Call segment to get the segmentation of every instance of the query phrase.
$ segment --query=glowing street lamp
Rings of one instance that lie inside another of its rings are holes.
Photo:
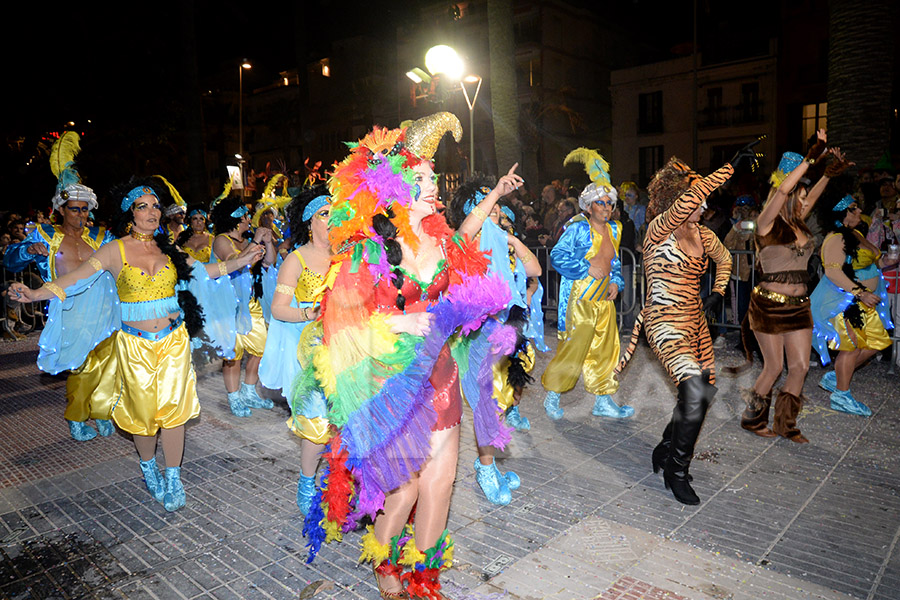
[[[242,102],[243,98],[242,89],[242,78],[243,70],[252,68],[252,65],[250,64],[248,59],[244,58],[239,67],[239,151],[238,155],[243,155],[242,134],[242,126],[243,122],[242,115]],[[240,160],[241,174],[241,178],[242,186],[244,178],[243,167],[245,161]]]
[[[471,74],[462,79],[461,86],[469,110],[470,134],[469,140],[470,144],[469,167],[470,165],[470,176],[474,176],[474,109],[478,94],[482,84],[483,79],[479,76]],[[466,84],[476,84],[474,93],[470,99]]]
[[[442,74],[457,82],[462,76],[464,67],[462,60],[454,49],[445,45],[438,45],[431,48],[426,52],[425,59],[426,67],[432,75]]]

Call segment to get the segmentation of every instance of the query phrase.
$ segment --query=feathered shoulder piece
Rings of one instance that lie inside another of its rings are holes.
[[[591,182],[599,186],[603,185],[612,187],[609,172],[609,165],[606,160],[598,151],[582,147],[573,150],[564,158],[564,167],[574,163],[579,163],[584,165],[586,172],[590,178]]]
[[[336,165],[328,181],[328,187],[332,198],[331,215],[329,221],[329,236],[334,252],[338,257],[349,252],[357,242],[376,236],[371,219],[377,214],[386,214],[400,231],[397,235],[415,247],[417,241],[411,231],[406,210],[415,195],[414,189],[415,177],[413,167],[422,162],[405,147],[405,130],[377,127],[358,143],[348,145],[350,153],[345,159]]]

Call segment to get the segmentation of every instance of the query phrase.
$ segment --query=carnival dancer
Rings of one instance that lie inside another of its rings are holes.
[[[86,226],[88,213],[98,207],[97,197],[93,190],[83,185],[74,165],[74,159],[80,150],[80,138],[76,132],[64,132],[51,148],[51,169],[59,181],[52,199],[53,210],[59,213],[61,225],[39,224],[22,242],[10,245],[3,258],[4,267],[13,273],[22,271],[34,262],[44,282],[52,282],[61,276],[74,270],[99,248],[115,238],[105,229]],[[113,403],[113,389],[115,366],[112,337],[107,337],[92,350],[82,364],[73,364],[62,367],[71,369],[66,381],[66,409],[64,414],[72,438],[78,441],[86,441],[96,437],[98,431],[103,436],[110,436],[114,430],[110,417]],[[96,431],[86,423],[93,418],[97,426]]]
[[[816,141],[810,148],[805,158],[793,152],[785,153],[770,180],[772,186],[767,200],[758,218],[755,239],[761,273],[758,284],[751,292],[747,318],[763,355],[763,368],[753,387],[742,391],[747,407],[741,418],[741,427],[762,437],[781,436],[798,443],[809,442],[797,426],[797,418],[803,404],[802,389],[808,369],[812,338],[812,319],[807,288],[809,260],[814,251],[815,241],[805,222],[831,177],[836,176],[850,165],[837,150],[837,160],[829,165],[824,174],[814,186],[806,176],[811,165],[825,157],[827,137],[824,130],[818,130]],[[768,427],[773,385],[782,373],[785,354],[788,368],[787,377],[776,398],[773,430]]]
[[[496,190],[492,190],[484,181],[469,182],[457,188],[448,211],[451,224],[457,226],[460,234],[478,240],[480,250],[491,254],[489,272],[500,274],[510,287],[511,299],[509,306],[494,318],[517,328],[517,342],[513,352],[493,366],[493,395],[505,416],[506,423],[518,430],[529,430],[530,426],[528,419],[519,413],[519,404],[524,388],[532,379],[529,374],[535,363],[535,347],[544,352],[548,349],[543,339],[543,313],[541,307],[542,290],[538,279],[537,288],[529,289],[529,279],[541,276],[541,268],[535,256],[518,238],[501,224],[501,213],[511,222],[515,222],[515,216],[511,209],[498,203],[502,193],[521,186],[521,178],[515,174],[516,164],[498,183]],[[511,501],[511,492],[519,487],[520,479],[512,470],[502,475],[495,464],[495,450],[493,446],[479,446],[475,463],[476,479],[484,494],[493,504],[506,505]]]
[[[730,254],[712,231],[699,224],[707,196],[733,176],[735,163],[746,160],[755,162],[758,157],[753,148],[759,139],[739,151],[733,160],[704,178],[674,156],[653,178],[648,187],[650,199],[647,211],[648,228],[642,245],[647,286],[645,306],[637,318],[629,344],[616,370],[620,372],[634,352],[640,329],[644,324],[648,342],[678,389],[678,397],[672,417],[652,455],[653,472],[663,469],[665,485],[682,504],[697,505],[700,501],[690,484],[689,468],[697,439],[709,406],[716,392],[714,354],[704,311],[723,299],[730,275],[732,263]],[[706,270],[709,257],[716,263],[715,283],[706,301],[700,299],[700,279]]]
[[[320,301],[331,260],[331,249],[328,238],[328,219],[330,207],[330,196],[325,185],[318,185],[300,193],[287,207],[286,212],[291,233],[291,246],[296,248],[285,259],[278,270],[277,281],[271,305],[271,315],[264,352],[259,369],[260,382],[268,389],[281,390],[287,398],[292,414],[287,423],[292,432],[301,438],[301,470],[297,492],[297,503],[302,515],[307,515],[315,490],[315,478],[319,459],[325,444],[331,437],[324,394],[317,386],[303,402],[291,395],[292,385],[303,370],[312,371],[311,346],[321,338],[321,323],[304,334],[305,330],[319,318],[321,311]]]
[[[207,212],[200,207],[192,207],[188,212],[188,220],[189,226],[177,238],[176,245],[195,260],[205,263],[211,262],[212,249],[214,237],[209,231],[209,220]]]
[[[259,300],[262,296],[262,269],[275,263],[276,251],[272,241],[272,230],[260,227],[252,234],[252,244],[260,244],[265,248],[265,257],[254,274],[249,267],[230,275],[234,293],[239,302],[236,318],[237,341],[232,355],[224,357],[222,370],[230,409],[235,416],[246,417],[251,415],[251,408],[273,409],[274,401],[259,396],[256,390],[259,364],[265,348],[266,338],[266,327],[262,307]],[[217,203],[210,213],[216,235],[213,245],[213,261],[223,261],[238,255],[251,244],[244,236],[248,234],[251,218],[249,211],[240,199],[226,197]],[[241,382],[241,362],[245,351],[248,355],[243,382]]]
[[[162,213],[160,196],[167,196],[156,178],[134,179],[110,192],[121,203],[116,212],[117,228],[125,237],[104,246],[74,270],[34,291],[18,283],[9,290],[24,301],[52,300],[47,324],[41,338],[41,350],[50,362],[64,360],[66,355],[83,351],[112,330],[122,328],[115,338],[116,373],[115,384],[116,395],[111,418],[120,429],[132,434],[147,488],[168,512],[185,505],[185,493],[181,478],[185,423],[199,414],[195,374],[191,365],[188,335],[201,329],[206,318],[209,332],[218,330],[212,320],[233,319],[234,301],[210,280],[259,260],[264,252],[261,246],[250,247],[226,262],[208,266],[192,260],[168,242],[168,235],[158,232]],[[160,473],[155,460],[157,432],[161,437],[166,464],[165,477]],[[214,340],[220,351],[234,340]],[[110,295],[117,295],[117,302],[110,303]]]
[[[386,598],[425,597],[440,598],[439,572],[452,564],[452,545],[446,526],[458,452],[462,386],[472,408],[477,444],[503,447],[511,431],[501,424],[497,405],[491,397],[491,363],[511,351],[515,332],[487,316],[507,308],[510,288],[496,276],[484,277],[488,260],[474,244],[450,230],[438,210],[438,193],[431,161],[441,136],[449,129],[458,140],[463,130],[451,113],[440,113],[418,120],[405,129],[375,129],[351,149],[350,155],[335,168],[329,183],[333,199],[329,224],[335,263],[327,278],[330,288],[323,301],[323,343],[316,350],[313,363],[329,404],[329,420],[337,429],[327,452],[329,473],[321,491],[325,513],[314,501],[304,526],[313,557],[323,538],[338,539],[365,515],[375,518],[363,540],[363,560],[372,560],[380,592]],[[406,526],[415,504],[414,526]],[[481,326],[483,335],[471,336]]]
[[[592,415],[616,418],[628,418],[634,414],[634,409],[628,405],[619,406],[611,398],[619,386],[613,372],[619,358],[619,340],[614,301],[623,285],[618,250],[622,229],[619,222],[609,220],[617,198],[617,193],[609,178],[609,165],[597,151],[579,148],[567,154],[564,164],[581,162],[592,179],[579,196],[579,208],[590,215],[578,214],[568,222],[561,237],[550,253],[551,263],[562,277],[559,293],[558,326],[559,344],[556,353],[542,376],[542,383],[547,392],[544,402],[545,413],[553,420],[561,419],[565,413],[559,404],[561,394],[572,389],[582,374],[587,392],[596,395]]]
[[[849,389],[853,373],[877,353],[892,344],[886,330],[893,328],[885,282],[880,269],[892,267],[882,255],[880,250],[868,241],[856,228],[860,223],[861,210],[856,200],[847,194],[831,209],[830,232],[823,243],[821,253],[825,276],[819,282],[810,299],[813,322],[814,345],[824,366],[830,362],[829,349],[838,350],[834,371],[827,372],[818,384],[831,393],[830,400],[832,409],[866,417],[873,414],[867,405],[855,399]]]

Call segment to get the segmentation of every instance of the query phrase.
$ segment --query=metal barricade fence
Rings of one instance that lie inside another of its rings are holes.
[[[749,262],[749,280],[745,282],[730,274],[727,298],[722,304],[710,327],[731,330],[740,330],[742,317],[749,303],[749,296],[756,284],[756,253],[752,250],[730,250],[733,262],[737,264],[743,255]],[[626,248],[620,248],[620,261],[625,265],[630,262],[632,273],[629,278],[623,266],[625,289],[621,290],[616,302],[617,315],[620,332],[624,334],[630,333],[630,325],[636,312],[642,307],[646,293],[646,281],[643,275],[642,264],[635,253]],[[550,263],[550,247],[530,248],[536,256],[542,268],[541,280],[544,290],[542,308],[546,314],[557,311],[560,276]],[[884,274],[890,290],[895,292],[888,295],[891,314],[894,325],[900,325],[900,269]],[[895,327],[892,337],[893,351],[889,374],[895,374],[898,368],[897,359],[900,348],[900,327]],[[701,294],[704,298],[710,293],[715,279],[715,263],[711,263],[710,268],[702,281]],[[817,268],[819,280],[826,275],[820,263]],[[628,332],[623,330],[623,325],[627,325]],[[810,294],[814,288],[810,287]]]
[[[15,327],[15,320],[20,321],[24,326],[21,332],[26,333],[43,328],[46,321],[46,301],[21,303],[9,299],[7,294],[2,297],[2,313],[0,319],[3,323],[3,328],[10,327]],[[20,282],[32,288],[37,288],[44,284],[40,274],[31,264],[26,269],[18,273],[13,273],[0,266],[0,276],[3,290],[5,290],[11,282]]]

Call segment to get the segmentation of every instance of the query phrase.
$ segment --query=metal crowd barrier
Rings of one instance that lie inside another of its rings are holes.
[[[750,272],[748,285],[741,285],[738,279],[731,275],[729,281],[730,294],[722,304],[718,313],[711,324],[712,328],[740,330],[741,324],[739,307],[749,305],[749,295],[756,284],[756,253],[752,250],[730,250],[733,262],[737,263],[741,255],[746,255],[749,261]],[[635,253],[626,248],[621,248],[619,256],[624,265],[630,259],[632,267],[632,277],[627,277],[623,267],[623,277],[625,281],[625,289],[621,290],[616,302],[617,315],[620,332],[625,333],[622,325],[630,325],[643,303],[646,293],[646,281],[643,275],[642,264]],[[542,268],[541,280],[544,290],[542,305],[545,315],[549,312],[555,313],[557,309],[560,275],[551,265],[549,255],[550,249],[546,247],[535,247],[530,249],[536,256]],[[885,275],[886,279],[898,293],[888,294],[892,319],[895,325],[891,339],[893,343],[893,351],[889,374],[894,375],[898,369],[896,358],[900,349],[900,269]],[[701,283],[701,295],[704,297],[710,293],[715,277],[715,263],[711,263],[710,268]],[[824,278],[824,270],[816,257],[818,262],[816,270],[818,279]],[[812,294],[813,286],[809,290]]]
[[[20,330],[21,333],[28,333],[37,329],[42,329],[46,321],[46,301],[22,303],[11,300],[7,295],[3,295],[0,318],[3,322],[3,329],[15,326],[15,321],[11,318],[11,314],[15,315],[18,320],[24,324],[25,328]],[[37,270],[31,265],[20,273],[13,273],[0,266],[0,282],[4,291],[11,282],[20,282],[32,288],[39,288],[44,283]]]

